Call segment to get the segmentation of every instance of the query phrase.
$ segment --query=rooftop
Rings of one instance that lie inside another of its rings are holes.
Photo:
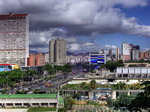
[[[55,94],[9,94],[11,95],[7,94],[0,94],[0,99],[16,99],[29,98],[55,98],[58,96]]]
[[[9,14],[5,15],[0,15],[0,17],[21,17],[29,15],[27,14]]]

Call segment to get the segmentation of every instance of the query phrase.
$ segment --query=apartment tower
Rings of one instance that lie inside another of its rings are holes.
[[[59,65],[64,64],[66,63],[66,41],[63,39],[58,38],[56,39],[51,39],[49,42],[49,60],[51,64],[61,64]]]
[[[27,58],[29,55],[29,21],[28,14],[13,14],[11,13],[7,15],[0,15],[0,63],[3,64],[17,64],[21,66],[26,66],[27,64]]]

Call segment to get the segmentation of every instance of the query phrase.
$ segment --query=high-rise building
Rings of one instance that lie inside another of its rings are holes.
[[[131,60],[139,60],[140,47],[141,46],[137,45],[130,44],[131,48]]]
[[[131,51],[131,47],[129,43],[125,42],[123,42],[122,45],[122,55],[123,61],[127,61],[131,59],[130,53]]]
[[[28,14],[11,14],[13,13],[6,15],[0,15],[0,63],[5,64],[17,64],[22,66],[26,66],[27,64],[27,59],[29,55],[29,21]]]
[[[116,50],[116,60],[117,62],[120,58],[120,52],[118,47]]]
[[[60,39],[59,38],[55,39],[51,39],[49,43],[49,48],[50,46],[49,51],[49,59],[50,63],[55,64],[65,64],[66,62],[66,41],[64,39]]]
[[[108,57],[112,57],[113,56],[112,49],[109,49],[108,55],[110,56]]]
[[[138,49],[132,49],[131,54],[131,59],[134,60],[139,60],[139,56],[140,50]]]

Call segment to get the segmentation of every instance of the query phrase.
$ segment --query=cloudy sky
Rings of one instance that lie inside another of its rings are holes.
[[[137,44],[141,46],[141,50],[148,49],[150,48],[150,4],[149,0],[0,0],[0,14],[6,14],[10,12],[17,13],[29,13],[30,23],[30,49],[35,50],[44,51],[48,51],[48,41],[53,38],[61,37],[66,39],[68,44],[67,45],[68,51],[75,52],[98,51],[101,49],[110,49],[110,48],[114,49],[121,46],[121,43],[125,41],[130,43]]]

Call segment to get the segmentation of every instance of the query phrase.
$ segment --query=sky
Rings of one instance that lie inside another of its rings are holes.
[[[30,50],[35,50],[41,52],[48,52],[48,43],[50,39],[57,38],[64,38],[67,42],[67,49],[68,51],[77,53],[82,52],[100,51],[100,49],[113,49],[120,48],[122,42],[132,43],[136,45],[140,45],[140,50],[148,50],[150,47],[150,0],[0,0],[0,14],[7,14],[10,12],[17,13],[28,13],[30,22]]]

